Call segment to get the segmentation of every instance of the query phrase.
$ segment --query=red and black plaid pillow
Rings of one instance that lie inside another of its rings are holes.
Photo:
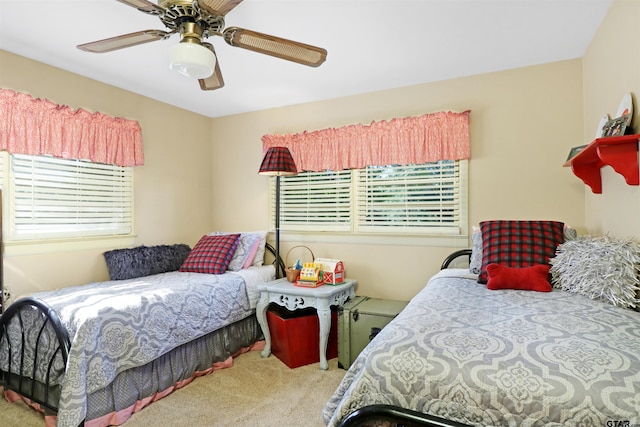
[[[210,274],[222,274],[226,271],[231,259],[235,252],[239,242],[240,234],[227,234],[229,235],[207,236],[203,236],[194,247],[185,260],[180,269],[181,272],[209,273]]]
[[[555,221],[537,220],[497,220],[480,222],[483,244],[481,269],[478,278],[478,283],[487,283],[488,276],[487,271],[487,266],[492,263],[499,264],[510,267],[526,267],[538,264],[548,264],[550,258],[554,256],[557,246],[564,242],[564,223]]]

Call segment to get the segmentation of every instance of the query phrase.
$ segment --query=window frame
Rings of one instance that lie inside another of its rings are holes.
[[[28,236],[15,236],[15,216],[17,192],[15,186],[15,180],[16,176],[12,168],[13,155],[2,150],[0,161],[0,182],[2,186],[2,206],[4,222],[3,233],[3,240],[6,255],[28,255],[36,253],[104,248],[111,248],[117,246],[129,246],[135,242],[134,199],[134,168],[106,165],[85,160],[78,160],[60,159],[50,156],[15,155],[23,158],[44,159],[48,162],[59,160],[62,168],[67,167],[71,170],[85,163],[97,165],[99,169],[113,169],[112,174],[117,174],[118,169],[126,171],[121,181],[122,185],[118,191],[129,193],[122,197],[127,199],[128,226],[123,229],[123,233],[99,233],[82,233],[77,231],[48,237],[34,235]]]
[[[397,229],[384,232],[367,230],[363,230],[354,225],[348,230],[306,230],[301,227],[294,229],[288,228],[282,219],[282,197],[285,180],[281,180],[281,190],[280,237],[281,241],[298,241],[344,243],[381,244],[394,244],[424,246],[448,246],[459,247],[468,245],[468,159],[457,160],[459,173],[458,184],[458,199],[459,219],[456,227],[438,231],[434,229],[427,232],[401,231]],[[357,175],[360,170],[353,170],[352,174],[350,199],[351,203],[351,216],[355,218],[358,209],[355,202],[355,198],[357,183]],[[275,177],[270,182],[269,209],[270,223],[274,225],[275,213]]]

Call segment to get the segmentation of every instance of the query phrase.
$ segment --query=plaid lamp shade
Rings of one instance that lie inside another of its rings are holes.
[[[287,147],[273,147],[268,149],[264,157],[258,173],[264,175],[278,176],[293,175],[297,175],[297,169],[290,152]]]

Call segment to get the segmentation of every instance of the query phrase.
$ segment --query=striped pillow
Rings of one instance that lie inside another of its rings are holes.
[[[181,272],[209,273],[210,274],[223,274],[226,270],[235,252],[239,242],[240,234],[227,234],[229,235],[209,236],[203,236],[194,247],[180,268]]]

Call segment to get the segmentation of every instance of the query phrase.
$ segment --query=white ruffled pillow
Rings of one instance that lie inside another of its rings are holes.
[[[605,300],[614,305],[627,308],[631,307],[635,308],[639,302],[640,244],[630,239],[617,239],[606,236],[583,236],[563,243],[558,246],[555,257],[550,259],[552,280],[554,287],[567,291],[584,295],[592,299],[600,299]]]

